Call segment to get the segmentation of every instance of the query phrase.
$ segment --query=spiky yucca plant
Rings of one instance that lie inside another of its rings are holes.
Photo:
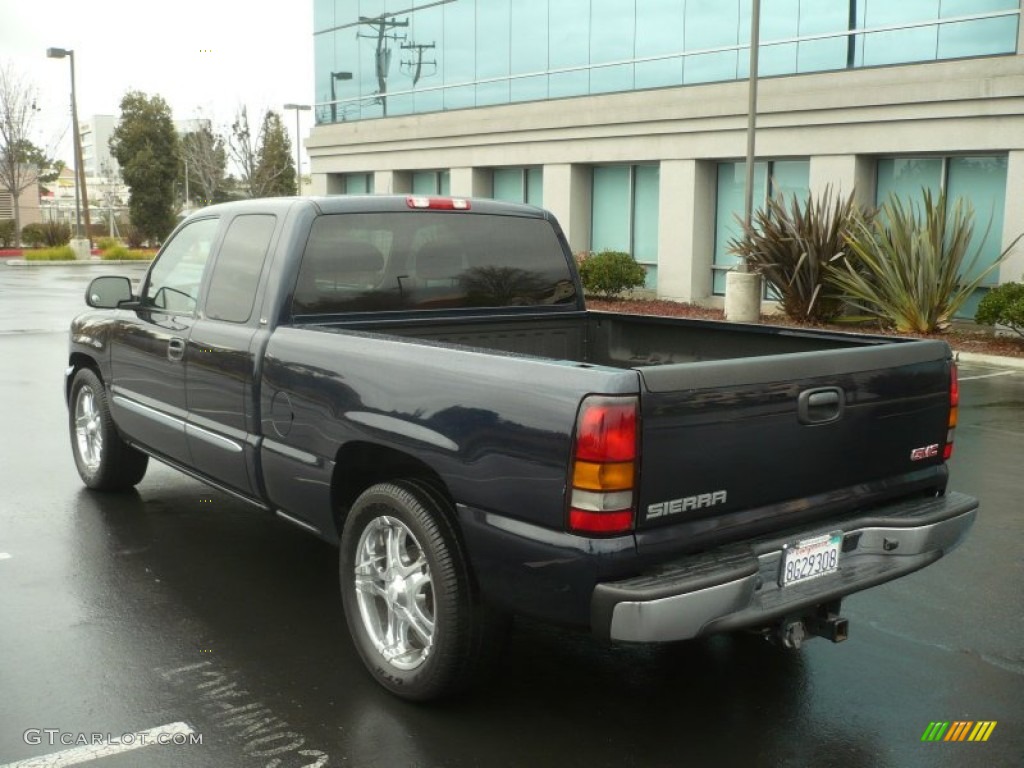
[[[971,245],[974,232],[974,211],[969,202],[959,198],[948,212],[945,192],[933,198],[929,189],[923,189],[923,204],[907,204],[891,193],[874,222],[856,223],[848,240],[850,255],[835,262],[830,277],[848,303],[888,325],[905,332],[931,333],[947,329],[956,313],[981,284],[1001,263],[1016,240],[988,267],[975,273],[988,230],[973,251]]]
[[[826,322],[834,318],[841,308],[841,302],[831,294],[827,280],[829,263],[848,249],[846,236],[850,233],[853,222],[869,218],[854,202],[853,194],[844,199],[834,195],[829,186],[818,198],[809,197],[802,201],[793,194],[788,201],[782,194],[768,199],[764,208],[758,210],[750,227],[741,220],[742,236],[731,240],[728,245],[729,251],[743,258],[751,268],[761,273],[779,296],[782,308],[786,315],[799,321]]]

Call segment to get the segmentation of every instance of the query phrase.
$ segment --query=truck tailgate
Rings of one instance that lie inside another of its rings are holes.
[[[947,477],[942,455],[948,431],[951,364],[949,347],[940,341],[907,342],[734,360],[638,368],[641,378],[641,469],[637,534],[638,547],[662,550],[696,549],[742,536],[782,529],[806,520],[871,505],[875,501],[917,491],[942,491]]]

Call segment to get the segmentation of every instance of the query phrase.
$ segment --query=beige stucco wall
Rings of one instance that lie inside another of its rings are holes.
[[[544,166],[544,203],[562,222],[574,251],[590,248],[590,169],[594,164],[660,162],[659,295],[695,301],[710,294],[710,266],[714,240],[714,161],[743,159],[745,151],[747,84],[739,82],[593,96],[327,125],[315,128],[308,142],[314,191],[331,193],[330,174],[376,172],[376,192],[405,192],[408,172],[419,169],[451,168],[453,194],[489,194],[489,167]],[[855,188],[866,203],[873,197],[875,159],[882,154],[1009,152],[1004,245],[1024,230],[1024,58],[1024,57],[1016,55],[771,78],[760,83],[757,152],[759,158],[809,157],[811,189],[820,190],[830,184],[844,194]],[[1023,247],[1002,268],[1003,279],[1019,279],[1024,270]]]

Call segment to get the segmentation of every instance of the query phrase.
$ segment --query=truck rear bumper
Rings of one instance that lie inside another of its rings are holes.
[[[595,588],[591,603],[591,626],[596,633],[616,641],[655,642],[683,640],[731,630],[764,626],[784,617],[797,615],[852,593],[895,579],[931,564],[959,545],[976,518],[977,499],[951,492],[941,497],[908,500],[821,526],[795,530],[679,559],[639,576],[615,582],[601,583]],[[842,543],[837,572],[784,587],[779,585],[785,547],[817,536],[841,531]]]

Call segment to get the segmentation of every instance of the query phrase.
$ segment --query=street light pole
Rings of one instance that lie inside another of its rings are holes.
[[[337,109],[336,80],[348,81],[353,79],[353,73],[348,71],[342,71],[340,72],[332,72],[330,80],[331,98],[331,120],[332,124],[337,122]],[[344,119],[344,111],[343,113],[343,121]]]
[[[756,124],[758,100],[759,58],[760,0],[753,0],[751,23],[751,34],[748,94],[748,115],[747,136],[744,223],[747,227],[751,226],[753,211],[753,185],[754,179]]]
[[[84,210],[85,228],[85,238],[91,242],[90,233],[91,225],[87,190],[85,182],[85,171],[82,158],[81,143],[77,110],[74,53],[73,49],[47,48],[47,57],[58,59],[68,57],[70,61],[71,85],[71,104],[73,131],[76,196],[76,236],[82,239],[82,214]],[[81,196],[81,208],[78,202]]]
[[[296,183],[297,195],[301,197],[302,189],[301,158],[300,119],[300,111],[310,111],[311,106],[304,104],[288,103],[283,106],[284,109],[291,109],[295,110],[296,127],[296,172],[297,176]]]
[[[750,59],[746,159],[745,171],[744,222],[745,231],[749,230],[753,216],[753,188],[756,152],[755,147],[759,70],[760,0],[752,0]],[[726,321],[754,323],[759,322],[762,290],[760,273],[750,271],[744,259],[737,267],[726,274],[725,311]]]

